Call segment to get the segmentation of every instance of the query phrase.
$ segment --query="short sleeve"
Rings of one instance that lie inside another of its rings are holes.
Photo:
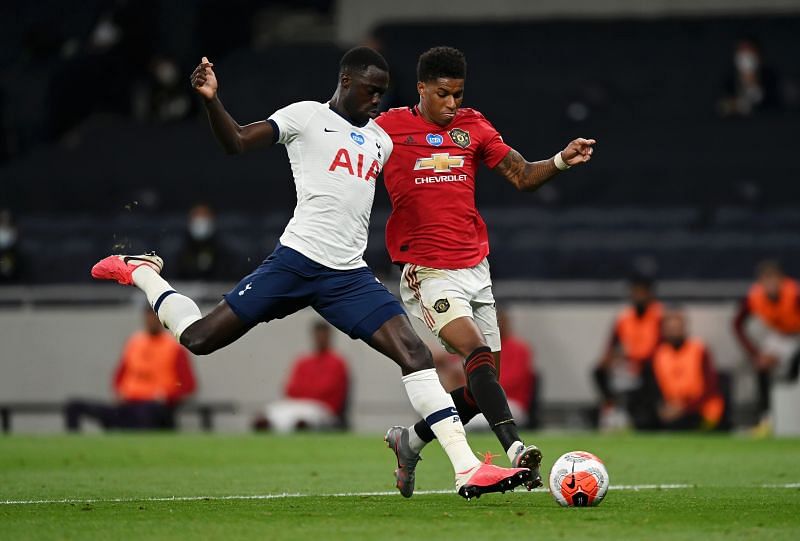
[[[380,155],[381,161],[381,165],[384,166],[388,161],[392,153],[394,144],[391,138],[385,130],[384,130],[382,125],[378,124],[378,136],[380,139],[382,145]]]
[[[482,144],[480,150],[481,159],[491,170],[495,167],[504,159],[511,149],[511,147],[505,143],[497,130],[487,120],[483,119],[483,130]]]
[[[281,144],[287,144],[294,140],[297,136],[305,127],[314,114],[319,110],[320,103],[311,101],[303,101],[294,103],[276,111],[268,119],[278,130],[278,135],[277,142]]]

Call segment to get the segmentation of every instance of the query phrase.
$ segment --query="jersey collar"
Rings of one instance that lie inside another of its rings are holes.
[[[330,111],[331,111],[350,125],[350,126],[358,128],[365,128],[369,123],[369,122],[374,119],[368,118],[367,122],[360,126],[355,124],[351,122],[351,120],[332,107],[331,103],[327,101],[327,105]]]

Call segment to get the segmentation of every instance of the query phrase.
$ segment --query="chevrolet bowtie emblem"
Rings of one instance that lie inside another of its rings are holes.
[[[426,170],[433,169],[433,171],[438,173],[451,171],[451,167],[463,167],[464,163],[464,156],[451,156],[447,153],[437,153],[428,158],[417,158],[415,165],[414,170]]]

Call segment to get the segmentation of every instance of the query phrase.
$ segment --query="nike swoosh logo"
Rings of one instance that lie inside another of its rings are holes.
[[[570,482],[565,483],[566,487],[570,489],[574,489],[576,484],[574,472],[575,466],[574,462],[573,465],[571,477]]]
[[[330,133],[331,132],[338,132],[338,130],[333,130],[326,128],[324,128],[324,132]]]

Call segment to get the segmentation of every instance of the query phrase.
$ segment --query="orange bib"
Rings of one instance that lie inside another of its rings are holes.
[[[748,297],[748,303],[750,308],[766,325],[784,334],[793,334],[800,333],[800,309],[798,305],[798,298],[799,288],[797,282],[785,277],[780,286],[778,299],[774,301],[769,298],[760,284],[755,284],[751,287]]]
[[[118,386],[118,392],[124,400],[150,400],[163,399],[173,391],[179,384],[176,369],[176,360],[180,346],[169,334],[165,333],[153,336],[143,332],[134,335],[127,343],[124,354],[124,372]]]
[[[670,344],[663,343],[658,346],[653,358],[653,369],[655,377],[663,397],[667,401],[685,404],[698,400],[704,395],[706,383],[704,379],[703,362],[705,347],[699,340],[688,339],[679,350],[675,350]],[[703,402],[700,408],[702,417],[711,425],[718,423],[722,416],[724,408],[724,402],[720,396],[712,396]]]
[[[617,331],[624,354],[629,360],[639,363],[649,359],[658,344],[660,336],[660,330],[663,308],[659,302],[652,302],[642,316],[638,317],[634,308],[628,307],[620,316],[617,323]]]

